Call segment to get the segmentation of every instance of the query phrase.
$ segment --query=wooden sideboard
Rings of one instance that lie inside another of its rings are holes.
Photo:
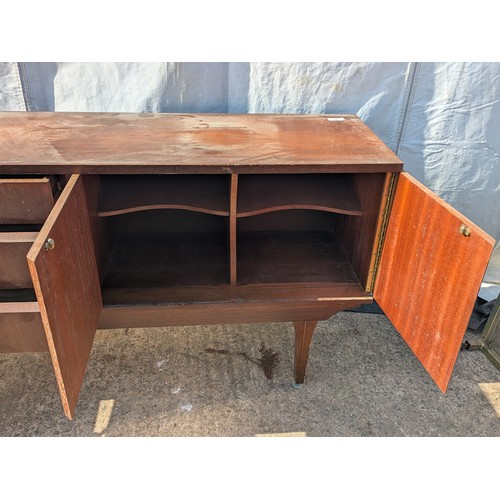
[[[96,329],[230,323],[292,322],[295,330],[295,386],[303,384],[312,336],[317,322],[345,309],[376,300],[442,391],[446,390],[478,290],[493,247],[493,239],[401,169],[404,165],[356,115],[232,115],[208,114],[17,113],[0,112],[0,352],[49,351],[66,416],[73,418]]]

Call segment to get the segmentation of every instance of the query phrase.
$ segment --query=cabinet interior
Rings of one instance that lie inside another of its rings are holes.
[[[201,287],[208,298],[213,287],[280,284],[320,286],[344,283],[358,284],[365,291],[369,287],[370,270],[386,176],[382,174],[271,174],[105,175],[98,176],[98,192],[95,220],[100,229],[94,232],[100,239],[98,260],[105,261],[101,275],[104,302],[118,303],[129,300],[128,289],[133,300],[138,301],[137,289],[145,290],[146,302],[167,301],[179,294],[178,287],[191,287],[198,298]]]
[[[26,259],[26,255],[41,228],[41,224],[0,224],[0,303],[15,303],[36,302],[36,297],[32,284]]]
[[[113,302],[125,300],[127,290],[147,289],[148,302],[154,301],[156,289],[159,301],[170,301],[174,287],[191,287],[204,290],[209,295],[212,287],[283,284],[299,285],[358,284],[364,290],[369,290],[371,269],[386,177],[384,173],[373,174],[239,174],[115,175],[86,176],[91,195],[88,200],[104,298]],[[0,224],[0,251],[10,256],[14,247],[18,253],[24,274],[29,275],[25,258],[29,234],[36,235],[42,224]],[[22,281],[17,284],[8,278],[0,283],[0,303],[37,301],[33,288]],[[14,234],[24,236],[23,244],[5,246]],[[9,274],[5,264],[0,276]]]
[[[150,287],[194,285],[219,285],[227,282],[229,274],[227,243],[227,217],[223,217],[185,210],[156,209],[154,210],[131,213],[110,217],[106,221],[111,243],[109,262],[103,285],[104,288]]]

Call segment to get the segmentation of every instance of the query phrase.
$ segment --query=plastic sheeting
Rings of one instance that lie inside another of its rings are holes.
[[[0,110],[57,111],[161,112],[298,113],[356,113],[405,161],[405,169],[499,241],[500,237],[500,63],[207,63],[24,63],[0,63]],[[498,243],[486,274],[484,290],[490,285],[500,285],[500,247]],[[483,297],[489,301],[500,289],[490,287]]]

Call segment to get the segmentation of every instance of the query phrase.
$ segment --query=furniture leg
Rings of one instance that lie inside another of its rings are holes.
[[[306,368],[309,355],[309,350],[314,331],[318,321],[312,321],[297,321],[293,322],[295,333],[295,352],[294,375],[294,383],[292,384],[294,388],[302,388],[304,381]]]

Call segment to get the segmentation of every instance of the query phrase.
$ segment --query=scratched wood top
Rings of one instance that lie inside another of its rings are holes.
[[[246,172],[261,166],[262,172],[281,167],[288,171],[302,171],[301,167],[317,166],[324,171],[337,171],[339,166],[352,171],[400,171],[403,163],[356,115],[189,114],[34,112],[1,112],[0,117],[0,173],[12,171],[12,167],[25,165],[26,171],[35,166],[72,166],[87,167],[89,172],[96,173],[95,167],[120,167],[149,166],[154,172],[156,167],[176,167],[181,169],[185,166],[237,168],[233,171]],[[114,172],[118,169],[108,168],[107,172]],[[86,172],[85,168],[79,168],[78,172]],[[16,173],[23,170],[17,167]]]

